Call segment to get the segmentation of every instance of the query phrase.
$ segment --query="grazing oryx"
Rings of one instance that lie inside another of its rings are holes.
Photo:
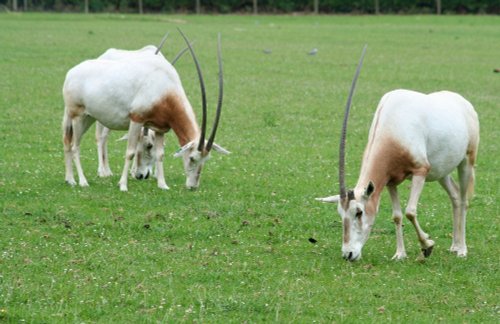
[[[383,96],[375,113],[363,157],[360,174],[354,190],[345,191],[344,170],[345,134],[351,99],[358,73],[362,63],[361,59],[351,90],[346,108],[340,144],[339,171],[340,195],[317,199],[321,201],[338,203],[338,211],[342,218],[343,230],[342,254],[345,260],[355,261],[361,257],[361,251],[368,238],[378,210],[382,189],[387,186],[392,201],[393,219],[396,227],[397,249],[393,259],[403,259],[407,257],[403,241],[402,212],[396,187],[406,179],[411,179],[411,188],[409,200],[405,213],[415,228],[424,257],[429,257],[435,244],[421,228],[417,220],[417,204],[425,182],[437,180],[446,191],[451,201],[453,209],[453,238],[450,251],[464,258],[467,253],[465,238],[465,225],[468,200],[472,195],[474,186],[474,167],[479,141],[479,124],[477,115],[472,105],[460,95],[447,91],[424,94],[407,90],[394,90]],[[451,174],[456,167],[458,170],[459,186],[452,179]]]
[[[76,184],[72,168],[72,159],[74,159],[78,174],[80,186],[89,186],[80,164],[79,149],[81,137],[93,122],[97,120],[109,129],[128,130],[128,141],[124,168],[119,182],[120,190],[127,191],[127,180],[130,163],[134,157],[142,126],[155,131],[154,145],[157,157],[156,168],[159,188],[168,189],[163,172],[163,160],[164,134],[172,128],[182,148],[174,155],[184,159],[184,166],[186,173],[186,186],[191,189],[198,188],[202,166],[209,157],[212,148],[221,153],[230,153],[214,142],[221,111],[223,90],[222,64],[220,44],[220,34],[218,40],[219,87],[219,95],[214,125],[210,137],[205,142],[206,124],[206,99],[204,82],[199,64],[188,40],[181,32],[195,63],[201,87],[203,116],[200,131],[192,108],[187,98],[178,75],[173,66],[162,57],[157,55],[136,57],[119,60],[108,60],[100,59],[84,61],[70,70],[67,74],[63,89],[65,108],[63,120],[63,137],[66,171],[66,181],[72,185]]]
[[[131,174],[137,179],[147,179],[153,172],[153,167],[156,163],[157,159],[154,147],[154,132],[144,127],[141,133],[136,149],[131,170]],[[167,32],[158,46],[149,45],[137,50],[127,50],[110,48],[96,59],[104,60],[117,60],[145,57],[157,55],[165,59],[160,51],[168,36]],[[109,135],[110,129],[106,127],[97,121],[96,124],[96,137],[98,156],[98,175],[101,177],[107,177],[113,175],[110,168],[107,150],[107,140]],[[170,65],[174,66],[176,62],[188,49],[186,46],[172,61]],[[119,139],[121,140],[128,139],[128,135]]]

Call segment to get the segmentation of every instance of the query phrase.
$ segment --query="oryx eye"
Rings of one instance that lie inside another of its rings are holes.
[[[190,159],[190,163],[195,163],[195,158],[193,157],[188,158]]]
[[[152,144],[148,144],[147,147],[148,151],[149,150],[153,148],[153,145]]]
[[[361,218],[362,214],[362,210],[361,209],[357,209],[356,216],[357,218]]]

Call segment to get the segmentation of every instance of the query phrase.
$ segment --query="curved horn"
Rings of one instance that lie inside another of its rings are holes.
[[[223,96],[223,71],[221,53],[221,36],[219,32],[218,37],[218,55],[219,77],[219,92],[217,106],[216,115],[213,126],[212,131],[207,143],[206,148],[207,151],[210,151],[212,147],[218,126],[221,112]]]
[[[339,149],[339,178],[340,196],[343,200],[347,195],[345,185],[345,143],[346,139],[347,123],[352,100],[353,95],[357,80],[360,73],[361,68],[366,51],[368,45],[365,45],[362,51],[361,57],[356,70],[352,83],[350,91],[346,105],[341,135]]]
[[[190,48],[186,47],[180,51],[174,58],[171,62],[171,65],[175,65],[175,64],[182,56],[186,51]],[[191,41],[191,47],[195,42],[194,40],[192,43]]]
[[[160,43],[157,47],[157,51],[156,49],[155,54],[156,56],[160,51],[167,39],[169,35],[169,32],[167,32],[164,36]]]
[[[197,59],[193,49],[187,38],[179,28],[177,28],[181,35],[184,39],[187,45],[196,66],[197,71],[200,83],[201,92],[202,96],[202,111],[203,113],[202,118],[202,122],[200,138],[198,146],[198,151],[203,151],[205,139],[206,126],[207,110],[207,105],[206,98],[205,87],[201,70]]]

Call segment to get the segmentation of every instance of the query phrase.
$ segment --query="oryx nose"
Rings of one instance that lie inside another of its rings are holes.
[[[343,258],[347,261],[351,261],[355,260],[353,258],[353,253],[351,252],[347,253],[349,254],[345,253],[343,256]]]

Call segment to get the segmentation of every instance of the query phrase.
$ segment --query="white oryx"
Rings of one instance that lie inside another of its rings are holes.
[[[177,137],[181,148],[174,156],[183,157],[186,176],[186,186],[191,189],[198,188],[202,166],[209,157],[212,148],[221,153],[230,153],[214,142],[221,111],[223,90],[222,63],[220,45],[220,35],[218,40],[219,96],[214,124],[210,137],[205,142],[206,124],[206,99],[204,82],[199,64],[188,40],[181,32],[195,63],[200,81],[203,116],[200,132],[193,110],[187,98],[178,74],[171,64],[160,55],[133,57],[120,60],[97,59],[84,61],[70,70],[67,74],[63,89],[63,95],[65,103],[65,112],[63,118],[63,139],[65,155],[66,181],[72,185],[76,184],[72,168],[72,160],[74,159],[79,179],[79,186],[88,186],[80,161],[79,152],[81,137],[90,126],[96,120],[109,129],[128,130],[128,141],[124,168],[119,182],[120,190],[127,191],[127,180],[130,163],[134,157],[143,126],[155,131],[154,147],[156,151],[156,164],[158,187],[162,189],[168,189],[163,173],[164,141],[164,134],[172,129]]]
[[[133,163],[131,169],[131,175],[138,179],[147,179],[153,172],[153,167],[156,163],[157,159],[154,147],[154,132],[144,127],[139,139],[134,156]],[[96,59],[109,60],[119,60],[152,56],[153,55],[158,55],[166,60],[160,51],[168,36],[167,32],[158,46],[149,45],[137,50],[127,50],[111,48],[107,50]],[[96,139],[98,155],[98,175],[101,177],[107,177],[112,175],[109,163],[107,148],[107,140],[111,129],[106,127],[98,121],[96,123]],[[176,62],[188,49],[187,47],[180,51],[171,63],[173,67]],[[124,140],[128,139],[127,134],[119,140]]]
[[[342,218],[343,230],[342,254],[345,260],[355,261],[361,257],[362,248],[368,238],[378,211],[381,193],[384,187],[387,187],[392,201],[393,218],[396,228],[397,248],[393,259],[403,259],[407,256],[404,245],[402,223],[402,211],[396,187],[406,179],[411,179],[411,191],[405,214],[414,226],[424,257],[429,257],[435,244],[421,228],[417,220],[417,204],[425,182],[437,180],[449,196],[453,209],[453,238],[450,250],[460,257],[465,257],[467,253],[465,235],[466,215],[468,203],[474,188],[474,169],[479,141],[479,124],[477,115],[472,105],[460,95],[447,91],[425,94],[408,90],[395,90],[387,93],[381,99],[373,119],[363,157],[360,174],[354,190],[345,191],[344,169],[345,133],[352,95],[364,54],[364,50],[355,76],[347,104],[340,144],[339,171],[340,195],[317,199],[321,201],[338,203],[338,211]],[[455,168],[458,169],[459,186],[453,181],[451,174]]]

